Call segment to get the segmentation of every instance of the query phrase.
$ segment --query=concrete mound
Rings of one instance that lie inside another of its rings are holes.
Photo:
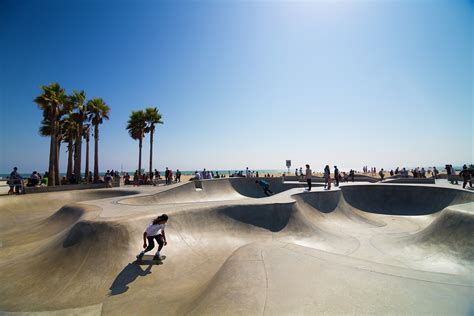
[[[474,203],[470,205],[471,212],[453,207],[449,207],[443,210],[439,216],[427,227],[418,233],[408,237],[403,241],[409,244],[415,244],[424,248],[430,248],[434,252],[442,252],[461,259],[474,263],[474,211],[473,213]]]
[[[25,244],[49,238],[65,230],[77,221],[87,212],[99,211],[99,209],[94,206],[90,206],[74,204],[69,204],[62,207],[52,215],[43,220],[27,221],[27,225],[15,226],[2,233],[1,235],[3,243],[3,247],[8,247],[18,245],[18,243]],[[24,232],[25,226],[29,227],[27,235]],[[17,240],[19,235],[21,236],[21,241]]]
[[[309,217],[314,217],[314,221],[318,222],[328,220],[336,221],[340,224],[344,223],[349,225],[360,224],[370,226],[385,226],[384,222],[378,220],[369,214],[360,211],[351,206],[346,202],[341,190],[335,190],[331,191],[323,191],[307,192],[300,194],[296,194],[292,196],[297,202],[298,207],[307,213]]]
[[[96,189],[92,190],[83,190],[73,191],[55,192],[38,194],[14,196],[4,196],[0,197],[0,237],[2,231],[8,230],[12,226],[19,225],[37,218],[37,217],[44,218],[44,213],[48,211],[50,215],[65,205],[70,203],[102,199],[138,194],[140,192],[133,190],[111,189]]]
[[[176,187],[171,187],[165,191],[150,195],[121,199],[118,203],[128,205],[142,205],[165,204],[181,203],[202,202],[210,201],[233,200],[245,198],[236,192],[235,191],[228,181],[208,180],[195,182],[191,181]]]
[[[0,269],[2,276],[2,294],[0,298],[0,304],[3,310],[27,310],[31,311],[40,310],[62,309],[74,307],[93,305],[101,302],[110,285],[111,280],[110,272],[121,270],[121,259],[128,256],[129,233],[124,226],[116,223],[88,221],[79,221],[69,229],[61,234],[56,235],[53,239],[48,239],[38,247],[31,247],[23,253],[10,258],[0,263]]]
[[[191,181],[176,187],[172,187],[165,191],[150,195],[121,199],[118,203],[128,205],[150,205],[184,203],[223,201],[238,200],[248,198],[263,198],[267,197],[260,186],[254,182],[256,178],[226,178],[224,179],[219,179],[196,181]],[[284,184],[280,178],[262,178],[269,183],[271,191],[275,193],[280,193],[292,188],[304,186],[301,184]]]

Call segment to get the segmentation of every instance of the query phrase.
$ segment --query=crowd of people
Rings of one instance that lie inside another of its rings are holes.
[[[194,177],[189,180],[202,180],[209,179],[224,178],[225,176],[217,171],[209,171],[204,168],[203,171],[195,171],[194,173]]]
[[[412,178],[426,178],[430,177],[438,180],[440,176],[440,171],[435,167],[430,168],[418,167],[411,169],[397,167],[386,172],[382,167],[378,173],[380,181],[384,180],[388,173],[391,177]],[[348,172],[341,172],[337,166],[333,166],[332,173],[330,166],[326,165],[322,173],[324,181],[324,188],[330,191],[332,182],[337,187],[342,182],[354,181],[356,172],[353,168]],[[472,165],[469,168],[465,163],[459,173],[451,164],[446,164],[445,167],[447,180],[454,185],[459,185],[459,180],[463,180],[463,189],[468,185],[472,188],[472,178],[474,175],[474,169]],[[123,177],[124,184],[137,186],[142,185],[157,185],[162,178],[160,172],[156,169],[151,173],[140,173],[137,169],[132,177],[126,172]],[[8,178],[7,184],[11,187],[7,194],[17,194],[22,192],[24,185],[24,179],[18,171],[18,167],[14,167]],[[27,179],[26,186],[32,187],[42,185],[47,186],[49,176],[47,171],[42,175],[35,169]],[[204,168],[202,171],[195,171],[193,176],[189,180],[201,180],[223,178],[226,176],[216,171],[209,171]],[[178,168],[174,173],[172,169],[166,167],[164,174],[164,184],[168,185],[181,182],[181,172]],[[315,175],[307,163],[305,171],[302,167],[296,168],[294,174],[302,180],[306,179],[309,192],[311,189],[311,178]],[[103,178],[99,178],[99,182],[106,183],[107,187],[112,187],[113,181],[120,180],[120,173],[112,169],[107,171]],[[251,170],[247,167],[244,171],[227,172],[229,177],[239,177],[260,178],[259,172]],[[377,175],[377,167],[371,167],[363,166],[363,175],[369,175],[373,176]],[[63,176],[61,184],[77,183],[73,172],[70,177]],[[93,178],[91,171],[88,176],[81,179],[83,183],[92,182]],[[274,175],[267,173],[261,177],[274,177]],[[266,195],[269,192],[265,190]]]
[[[127,172],[124,175],[124,184],[129,185],[133,184],[134,186],[147,185],[152,185],[157,186],[162,178],[160,171],[154,168],[154,171],[150,173],[151,172],[141,173],[137,169],[133,175],[133,179]],[[167,166],[164,175],[165,184],[168,185],[181,182],[181,177],[182,173],[178,168],[173,175],[173,171],[169,168]]]

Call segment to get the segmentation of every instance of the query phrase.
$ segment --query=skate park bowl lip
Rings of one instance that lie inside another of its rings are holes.
[[[353,184],[345,183],[339,187],[332,190],[322,191],[317,189],[310,192],[289,193],[289,198],[295,194],[326,194],[324,199],[313,199],[313,203],[317,203],[317,208],[324,213],[330,212],[335,209],[340,198],[343,197],[349,205],[364,212],[391,215],[426,215],[435,213],[450,205],[474,202],[474,193],[458,189],[439,187],[428,184],[362,183]],[[175,204],[235,201],[239,200],[267,198],[260,187],[255,182],[255,178],[226,178],[222,179],[204,180],[198,182],[192,181],[157,193],[123,198],[117,201],[118,204],[141,206],[142,205],[166,205]],[[286,184],[279,178],[264,178],[270,185],[271,190],[276,194],[285,192],[295,188],[303,188],[305,184]],[[276,198],[273,196],[268,199]]]
[[[301,183],[287,184],[283,183],[282,178],[235,178],[227,178],[192,181],[171,187],[167,190],[152,194],[120,199],[117,203],[128,205],[155,205],[185,203],[191,203],[238,200],[250,198],[266,198],[262,188],[254,181],[261,180],[267,181],[270,185],[270,190],[276,194],[298,187],[302,188],[305,185]]]
[[[420,185],[372,184],[362,185],[347,185],[341,186],[342,194],[347,202],[353,207],[365,212],[390,215],[426,215],[438,212],[450,205],[469,203],[474,201],[474,193],[457,189]]]

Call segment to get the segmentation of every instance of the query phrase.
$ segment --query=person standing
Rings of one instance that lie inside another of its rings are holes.
[[[463,179],[463,190],[466,186],[468,182],[470,186],[472,189],[471,173],[468,169],[466,163],[463,167],[462,172],[461,170],[460,175]]]
[[[325,189],[329,190],[331,189],[330,174],[330,170],[329,165],[326,165],[324,171]]]
[[[168,167],[166,167],[165,172],[165,184],[168,184],[166,185],[170,184],[169,179],[169,171]]]
[[[437,168],[434,166],[433,169],[433,175],[434,179],[437,179],[438,177],[439,172]]]
[[[173,174],[172,169],[169,169],[169,184],[172,184],[173,180]]]
[[[308,183],[308,191],[311,191],[312,183],[312,171],[309,164],[306,164],[306,172],[305,170],[307,185]]]
[[[448,178],[451,184],[455,184],[458,185],[458,181],[456,176],[456,172],[453,166],[451,165],[446,165],[447,175],[448,173]]]
[[[21,175],[17,172],[18,168],[16,167],[14,167],[12,172],[10,174],[10,178],[9,176],[8,182],[10,189],[8,192],[8,194],[19,194],[22,186],[22,179]]]
[[[139,186],[140,184],[139,178],[140,176],[138,170],[136,170],[133,177],[133,186]]]
[[[178,183],[180,182],[181,174],[180,170],[178,169],[177,168],[176,175],[176,182]]]
[[[384,179],[384,172],[383,168],[379,171],[380,181],[383,181]]]
[[[334,166],[334,177],[336,182],[335,185],[337,188],[339,185],[339,171],[337,167],[338,166]]]

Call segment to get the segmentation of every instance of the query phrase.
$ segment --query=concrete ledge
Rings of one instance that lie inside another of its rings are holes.
[[[383,181],[381,182],[386,183],[400,183],[411,184],[409,183],[416,184],[414,183],[421,184],[435,184],[435,179],[433,178],[390,178]]]
[[[359,174],[355,174],[354,178],[354,182],[369,182],[374,183],[379,181],[379,179],[377,178]],[[282,178],[285,183],[290,182],[297,182],[306,183],[306,179],[304,176],[303,178],[298,176],[286,176]],[[325,181],[323,177],[313,176],[311,177],[313,183],[324,183]],[[332,179],[331,177],[333,183],[335,182],[333,177]],[[352,182],[349,178],[348,182]],[[341,184],[345,181],[340,181]]]
[[[95,189],[106,188],[106,184],[104,183],[96,183],[94,184],[71,184],[55,186],[48,187],[48,186],[25,187],[24,190],[25,190],[25,194],[36,193],[52,192],[65,191],[76,190]],[[120,182],[116,181],[112,183],[112,187],[120,187]]]

